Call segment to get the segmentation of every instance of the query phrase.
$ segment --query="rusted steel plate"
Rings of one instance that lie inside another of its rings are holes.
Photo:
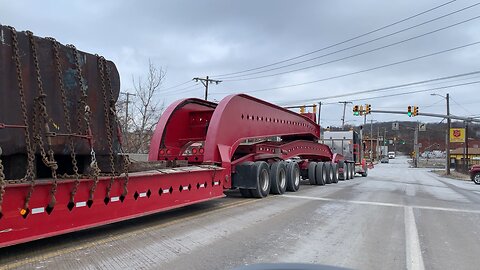
[[[22,114],[13,46],[12,31],[9,27],[0,25],[0,123],[8,125],[24,125]],[[99,57],[95,55],[78,51],[82,71],[81,77],[86,87],[88,95],[87,102],[92,112],[90,121],[94,142],[94,148],[98,156],[104,156],[109,154],[105,121],[101,77],[98,66]],[[46,100],[49,119],[49,127],[53,132],[62,133],[67,133],[66,122],[61,95],[59,79],[56,68],[52,41],[44,38],[34,37],[36,44],[41,77],[44,91],[47,95]],[[84,108],[78,104],[81,94],[80,84],[76,77],[77,72],[74,59],[74,50],[64,45],[59,45],[59,59],[62,67],[61,72],[61,77],[66,93],[68,110],[73,133],[86,134],[83,130],[77,130],[78,109],[83,113]],[[21,74],[28,111],[28,124],[31,131],[32,129],[34,114],[34,99],[38,97],[39,92],[35,67],[29,39],[26,32],[18,31],[17,35],[21,68]],[[0,146],[3,152],[2,159],[7,163],[12,162],[9,157],[18,156],[22,159],[26,152],[24,128],[0,128]],[[120,81],[118,72],[113,62],[107,61],[107,67],[113,92],[113,100],[117,100],[120,87]],[[68,137],[59,136],[52,139],[52,148],[57,156],[69,156]],[[75,150],[78,155],[89,157],[90,149],[87,139],[75,138]],[[113,129],[114,149],[118,150],[119,146],[116,134],[116,128]],[[107,100],[111,100],[107,84]],[[6,164],[7,168],[11,168],[10,164]],[[84,129],[84,125],[82,121],[82,129]]]

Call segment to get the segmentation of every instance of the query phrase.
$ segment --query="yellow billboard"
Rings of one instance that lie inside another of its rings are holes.
[[[450,131],[450,142],[455,143],[464,143],[465,141],[465,128],[451,128]]]

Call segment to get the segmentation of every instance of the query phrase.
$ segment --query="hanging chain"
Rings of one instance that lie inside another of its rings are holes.
[[[5,180],[4,168],[1,157],[2,151],[0,147],[0,219],[3,215],[2,208],[3,200],[5,192],[6,181]]]
[[[28,192],[25,200],[23,209],[20,210],[20,214],[24,215],[27,214],[29,203],[34,190],[35,182],[34,176],[35,174],[34,161],[35,163],[35,151],[32,145],[28,123],[28,119],[27,106],[25,98],[24,88],[22,74],[21,63],[19,55],[19,51],[17,35],[15,28],[9,27],[11,31],[12,39],[13,56],[16,67],[17,79],[17,83],[19,94],[22,113],[25,129],[25,142],[27,150],[27,169],[25,179],[30,183]]]
[[[105,124],[107,128],[106,133],[107,131],[107,140],[109,152],[109,156],[111,175],[110,180],[107,186],[106,193],[106,198],[110,198],[110,193],[114,182],[115,176],[115,164],[113,148],[112,135],[113,131],[112,124],[110,120],[111,112],[111,107],[109,107],[109,102],[107,99],[106,87],[105,82],[106,78],[105,77],[106,59],[102,56],[97,56],[98,60],[97,61],[100,74],[102,90],[103,98],[104,110],[104,114]]]
[[[34,128],[35,133],[34,137],[39,148],[43,163],[50,168],[53,180],[52,187],[50,193],[51,198],[48,207],[53,208],[56,202],[55,194],[56,194],[58,184],[57,173],[58,165],[54,157],[54,152],[52,148],[51,138],[47,137],[48,152],[45,150],[41,125],[44,125],[45,134],[50,134],[49,122],[51,121],[48,115],[46,100],[47,96],[44,90],[40,70],[40,64],[39,64],[37,48],[33,34],[31,31],[26,31],[27,35],[29,39],[36,75],[38,94],[36,101],[35,107],[38,111],[34,114],[34,117],[39,116],[43,118],[39,121],[34,120],[34,125],[40,125],[38,128]]]
[[[122,134],[119,121],[117,115],[114,96],[113,92],[113,88],[111,82],[110,69],[106,64],[107,79],[107,83],[109,88],[110,100],[110,107],[111,117],[116,125],[117,129],[117,138],[119,145],[120,152],[123,158],[123,172],[125,175],[125,179],[123,187],[122,197],[125,198],[128,193],[129,172],[128,172],[130,164],[131,163],[128,155],[124,153],[123,145]]]
[[[93,201],[95,191],[98,184],[100,170],[97,163],[96,156],[94,149],[92,133],[90,123],[91,110],[87,103],[87,89],[85,85],[82,76],[82,70],[80,64],[79,53],[74,45],[66,45],[73,50],[75,66],[76,70],[76,77],[78,81],[81,92],[81,96],[79,102],[79,108],[84,108],[84,113],[82,116],[80,109],[78,111],[78,120],[77,125],[79,133],[82,127],[81,120],[83,117],[85,125],[85,131],[89,139],[91,161],[90,166],[92,170],[92,174],[94,182],[90,189],[89,196],[89,200]],[[76,190],[77,192],[78,185],[72,190],[71,197],[74,197]]]
[[[72,128],[70,122],[70,112],[68,108],[66,94],[62,76],[62,68],[59,56],[59,44],[56,40],[52,38],[47,38],[52,41],[52,45],[55,61],[55,65],[57,73],[58,82],[60,89],[61,97],[65,120],[66,130],[68,134],[72,134]],[[78,189],[80,182],[79,178],[80,178],[77,160],[76,157],[75,148],[73,138],[69,135],[69,146],[70,154],[75,180],[73,188],[71,194],[70,201],[74,203],[74,197]]]
[[[107,84],[109,88],[110,100],[110,110],[111,116],[110,121],[116,124],[117,130],[117,139],[119,144],[120,152],[123,158],[123,172],[125,175],[125,179],[123,187],[122,197],[125,198],[128,193],[129,171],[128,173],[130,163],[131,163],[128,155],[126,155],[124,151],[123,146],[122,134],[120,128],[120,124],[117,115],[114,96],[113,92],[113,88],[111,82],[110,69],[105,63],[105,68],[107,75]]]

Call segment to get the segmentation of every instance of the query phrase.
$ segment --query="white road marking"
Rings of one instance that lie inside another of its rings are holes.
[[[425,269],[421,250],[419,237],[414,215],[412,207],[408,206],[404,208],[405,232],[405,237],[406,245],[405,243],[406,255],[406,263],[407,269],[412,270],[421,270]]]
[[[366,201],[346,200],[330,198],[320,197],[303,196],[297,195],[290,195],[284,194],[283,197],[292,198],[312,200],[325,201],[345,203],[359,204],[366,205],[382,206],[393,207],[397,207],[402,208],[408,206],[406,205],[397,204],[393,203],[389,203],[375,202]],[[480,214],[480,210],[457,209],[455,208],[433,207],[429,206],[410,205],[407,207],[412,207],[414,209],[434,210],[441,211],[457,212],[470,213]]]

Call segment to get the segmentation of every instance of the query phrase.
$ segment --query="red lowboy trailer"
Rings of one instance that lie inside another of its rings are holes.
[[[104,95],[104,101],[110,98],[110,102],[94,106],[98,99],[83,98],[94,124],[83,137],[79,131],[66,131],[68,118],[55,128],[66,137],[76,142],[73,148],[66,147],[68,141],[54,141],[47,125],[53,125],[49,120],[36,130],[35,144],[39,144],[39,136],[45,139],[45,147],[52,149],[52,156],[42,154],[40,150],[35,152],[34,157],[37,161],[35,177],[17,179],[10,179],[3,174],[4,165],[0,167],[0,247],[7,246],[129,219],[221,197],[225,190],[238,188],[244,197],[262,198],[270,193],[281,194],[287,191],[295,192],[299,189],[302,176],[314,185],[323,185],[354,177],[353,162],[333,153],[329,147],[319,143],[320,127],[310,119],[288,110],[244,94],[226,96],[219,104],[194,98],[179,100],[168,107],[159,120],[151,142],[148,164],[143,164],[143,170],[135,170],[127,160],[121,161],[124,156],[116,145],[121,143],[120,131],[114,128],[114,116],[108,117],[108,106],[113,106],[112,101],[117,93],[110,92],[109,96]],[[77,68],[77,76],[68,76],[69,69],[60,70],[59,79],[65,84],[79,85],[82,80],[88,81],[89,95],[100,95],[102,87],[95,84],[105,82],[101,67],[105,60],[99,57],[93,58],[86,53],[65,49],[66,59],[80,58],[79,64],[83,69]],[[93,153],[82,157],[88,161],[81,173],[72,176],[72,168],[63,169],[71,177],[59,178],[54,172],[71,163],[62,161],[77,158],[72,154],[76,148],[81,150],[88,145],[92,148],[102,149],[107,161],[107,166],[96,165]],[[22,119],[16,116],[10,118],[0,115],[0,147],[7,148],[11,132],[16,132],[15,141],[28,139],[29,122],[4,123],[5,119]],[[15,154],[15,160],[4,153],[0,157],[9,168],[19,168],[6,163],[29,157]],[[4,55],[12,49],[6,38],[0,52]],[[102,132],[107,131],[108,142],[96,137],[95,131]],[[26,94],[35,101],[36,91],[25,87]],[[46,111],[53,110],[60,105],[51,100]],[[113,78],[118,76],[112,62],[108,62]],[[53,174],[42,177],[49,170],[38,171],[42,168],[41,161]],[[19,71],[24,75],[30,72],[29,67],[24,65]],[[99,69],[88,67],[92,61],[100,62]],[[79,98],[74,95],[69,97],[71,104],[77,103]],[[118,164],[123,164],[125,169],[119,174]],[[9,176],[16,176],[19,172],[9,171]],[[41,71],[44,76],[50,72],[47,68]],[[111,138],[116,132],[119,137],[111,142]],[[64,144],[60,153],[54,149]],[[20,57],[28,57],[29,53],[20,53]],[[22,144],[28,150],[29,141]],[[33,113],[32,108],[27,108],[27,113]],[[56,156],[55,166],[50,166]],[[97,173],[96,169],[102,170],[103,174]],[[44,50],[52,49],[45,45]],[[11,93],[12,99],[18,97]],[[14,29],[1,28],[10,31]]]

